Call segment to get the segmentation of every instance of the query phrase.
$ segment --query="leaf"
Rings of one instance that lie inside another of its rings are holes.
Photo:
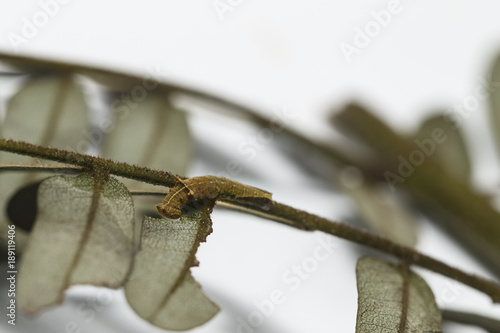
[[[139,101],[127,102],[117,99],[112,103],[114,107],[112,111],[115,116],[112,130],[104,137],[102,151],[103,157],[157,169],[168,170],[173,173],[184,174],[191,155],[192,142],[187,123],[185,112],[175,109],[170,103],[165,95],[149,93],[146,92],[145,100]]]
[[[126,187],[112,177],[100,186],[89,174],[83,174],[77,177],[67,176],[50,177],[41,184],[38,193],[38,213],[37,220],[30,236],[27,248],[21,263],[18,280],[18,305],[26,314],[33,314],[45,307],[61,302],[63,291],[72,284],[90,284],[115,288],[122,285],[131,265],[134,247],[134,215],[132,199]]]
[[[403,140],[399,133],[395,131],[374,113],[366,107],[356,102],[349,103],[339,112],[332,115],[330,119],[331,123],[342,132],[348,135],[349,138],[360,144],[364,144],[368,148],[372,149],[378,159],[382,157],[386,158],[396,156],[407,149],[407,142]]]
[[[498,258],[500,254],[500,213],[493,206],[490,200],[476,189],[472,187],[463,180],[451,175],[426,155],[413,141],[397,133],[380,119],[368,110],[358,105],[350,105],[334,118],[335,123],[341,126],[343,130],[371,149],[374,155],[369,166],[369,176],[374,180],[378,180],[392,189],[404,190],[410,199],[412,204],[425,214],[431,217],[431,221],[438,223],[451,235],[457,239],[471,253],[484,264],[486,268],[500,276],[500,262]],[[434,141],[437,146],[445,137],[441,136]]]
[[[199,286],[191,276],[190,267],[196,263],[195,254],[200,242],[205,241],[206,237],[211,231],[210,207],[181,216],[180,221],[173,221],[164,219],[144,218],[141,240],[141,248],[135,258],[133,270],[130,277],[130,281],[125,285],[125,294],[130,305],[142,318],[159,327],[170,330],[186,330],[201,325],[210,319],[219,311],[219,307],[204,295]]]
[[[459,179],[465,182],[469,182],[471,178],[471,163],[464,139],[460,129],[455,127],[452,123],[446,121],[441,114],[437,114],[426,119],[422,124],[414,138],[414,143],[428,155],[428,158],[435,160],[445,171],[455,176]],[[432,140],[439,133],[444,133],[445,141],[443,142]]]
[[[113,130],[104,137],[102,149],[102,157],[161,170],[167,170],[176,174],[185,174],[191,155],[192,141],[187,122],[185,112],[175,109],[169,102],[166,96],[151,91],[146,94],[145,100],[128,102],[117,97],[112,103],[114,107],[112,111],[114,116]],[[150,197],[134,197],[137,221],[142,221],[144,214],[156,214],[154,207],[158,202],[158,198]],[[125,185],[130,188],[151,189],[158,187],[131,180],[124,180]],[[139,228],[140,223],[136,223]]]
[[[404,333],[411,333],[442,332],[441,325],[441,313],[436,304],[431,290],[425,281],[415,273],[376,258],[364,257],[358,260],[356,271],[358,291],[358,307],[356,329],[356,333],[400,333],[400,327],[404,327]]]
[[[58,148],[73,150],[79,150],[82,144],[87,142],[84,133],[88,126],[86,104],[82,93],[72,80],[71,75],[69,73],[62,75],[40,76],[28,80],[20,90],[13,96],[8,105],[4,121],[0,125],[0,137],[47,145]],[[0,224],[7,225],[6,206],[7,201],[20,187],[43,179],[47,175],[22,172],[5,172],[0,174],[0,189]],[[4,152],[0,152],[0,161],[15,162],[34,162],[34,159]]]
[[[9,101],[6,117],[0,132],[3,137],[18,140],[23,140],[42,145],[52,145],[55,140],[60,148],[76,150],[78,142],[84,137],[81,132],[86,128],[87,120],[87,107],[82,93],[72,80],[70,73],[61,75],[42,76],[30,79]]]
[[[380,188],[363,184],[357,187],[345,188],[345,190],[353,200],[356,206],[356,210],[364,221],[373,229],[380,234],[398,243],[411,247],[415,246],[417,242],[417,229],[416,231],[417,222],[414,216],[402,206],[398,199],[391,195],[386,191]]]

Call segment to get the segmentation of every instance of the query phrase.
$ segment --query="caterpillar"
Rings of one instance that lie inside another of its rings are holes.
[[[178,184],[171,188],[163,200],[161,204],[156,205],[158,212],[163,216],[170,219],[177,219],[181,217],[182,210],[191,203],[206,200],[227,199],[227,200],[240,202],[266,209],[269,208],[272,201],[272,194],[263,190],[240,183],[223,177],[211,176],[200,176],[191,178],[184,180],[178,178]]]

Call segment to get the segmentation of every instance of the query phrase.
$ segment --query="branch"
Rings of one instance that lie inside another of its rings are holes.
[[[491,333],[500,333],[500,321],[498,320],[475,314],[458,311],[448,310],[444,309],[446,310],[442,310],[442,316],[444,320],[453,321],[458,323],[480,327]]]
[[[433,258],[423,254],[412,248],[401,245],[383,237],[349,225],[331,221],[286,205],[274,202],[272,208],[265,213],[289,220],[293,223],[301,223],[305,229],[322,231],[329,234],[390,254],[402,260],[408,264],[414,264],[458,281],[483,292],[491,297],[492,301],[496,303],[500,303],[500,285],[494,281],[485,279],[475,275],[467,273]]]
[[[38,158],[50,160],[62,163],[75,165],[83,168],[89,171],[97,171],[101,170],[106,173],[110,173],[119,176],[133,179],[151,184],[172,187],[177,183],[177,179],[174,174],[168,172],[146,168],[121,162],[117,162],[107,159],[54,148],[45,147],[20,141],[16,141],[8,139],[0,139],[0,150],[23,155],[26,155]]]
[[[240,206],[253,214],[266,217],[276,221],[283,222],[300,229],[312,231],[317,230],[396,256],[408,264],[414,264],[456,280],[485,293],[490,296],[493,302],[500,303],[500,285],[495,282],[462,271],[421,253],[412,248],[400,245],[385,238],[354,227],[349,225],[334,222],[274,201],[269,209],[244,204],[225,199],[220,201],[236,206]],[[96,167],[112,174],[129,178],[148,183],[170,187],[176,186],[177,181],[175,176],[170,173],[101,158],[57,149],[40,146],[12,140],[0,139],[0,150],[71,164],[86,168],[95,172]]]
[[[37,57],[22,56],[0,52],[0,60],[19,68],[28,71],[54,71],[65,72],[70,71],[90,75],[94,74],[119,77],[121,82],[129,83],[132,85],[143,85],[144,76],[120,71],[68,62],[57,61],[44,59]],[[223,107],[225,110],[229,111],[232,116],[243,116],[258,126],[269,127],[272,121],[259,114],[256,110],[225,98],[209,93],[177,84],[165,82],[158,82],[158,88],[165,91],[174,92]],[[297,142],[306,149],[311,149],[319,152],[338,164],[345,165],[356,165],[364,170],[364,163],[354,160],[349,156],[337,148],[332,145],[321,144],[310,139],[287,127],[283,127],[280,133],[290,136]]]

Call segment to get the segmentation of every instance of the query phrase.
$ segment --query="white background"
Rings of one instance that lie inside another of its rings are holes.
[[[324,141],[334,138],[325,119],[331,111],[354,99],[369,105],[392,125],[406,131],[414,129],[425,115],[436,110],[449,110],[472,94],[487,73],[500,47],[499,5],[497,1],[399,1],[399,11],[377,35],[348,62],[340,47],[342,43],[353,44],[357,28],[362,29],[374,19],[371,12],[388,8],[390,1],[230,1],[233,10],[219,14],[210,0],[194,2],[182,1],[101,2],[72,0],[62,6],[35,35],[15,48],[11,40],[14,33],[22,36],[23,19],[31,20],[43,9],[37,1],[2,2],[0,13],[0,50],[144,73],[150,68],[160,68],[165,79],[211,92],[257,108],[270,115],[284,108],[293,114],[289,126]],[[314,253],[320,234],[308,234],[250,216],[217,210],[214,215],[214,232],[197,254],[202,266],[192,270],[205,290],[223,309],[215,319],[192,332],[238,332],[238,318],[246,319],[256,308],[253,302],[268,299],[273,290],[283,290],[286,299],[252,332],[354,332],[356,312],[356,291],[354,269],[359,248],[332,237],[335,247],[328,260],[322,262],[294,292],[282,277],[293,265],[299,265]],[[161,332],[134,316],[120,292],[81,287],[72,289],[63,307],[50,310],[33,320],[20,318],[15,329],[1,319],[0,327],[9,332],[64,332],[66,323],[74,321],[82,332]],[[337,220],[350,216],[349,201],[331,190],[329,184],[320,184],[278,153],[276,142],[269,142],[253,160],[245,163],[241,179],[273,192],[276,200]],[[219,172],[230,158],[238,157],[238,144],[258,133],[258,129],[205,113],[191,118],[191,126],[197,140],[216,146],[225,157],[209,165],[201,158],[195,161],[190,175]],[[494,192],[498,187],[498,165],[490,142],[486,116],[487,102],[466,117],[463,127],[469,137],[470,152],[475,160],[475,182],[483,189]],[[449,280],[423,271],[442,306],[472,310],[500,317],[500,306],[493,307],[485,296],[462,285],[449,287]],[[488,275],[436,229],[423,220],[418,248],[468,271]],[[88,295],[94,295],[103,305],[91,320],[90,311]],[[450,326],[453,332],[483,332],[478,329]]]

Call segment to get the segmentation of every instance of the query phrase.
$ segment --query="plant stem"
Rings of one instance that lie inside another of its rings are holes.
[[[222,200],[234,206],[240,206],[250,213],[288,224],[299,229],[312,231],[317,230],[396,256],[408,264],[414,264],[456,280],[485,293],[496,303],[500,303],[500,285],[496,283],[462,271],[421,253],[412,248],[400,245],[385,238],[354,227],[349,225],[331,221],[274,201],[268,210],[255,206],[250,206],[228,200]],[[53,148],[43,147],[29,143],[4,139],[0,139],[0,150],[76,165],[94,172],[100,171],[157,185],[172,187],[176,185],[177,180],[173,174],[165,172],[114,161]]]
[[[54,148],[45,147],[25,142],[6,139],[0,139],[0,150],[18,154],[30,156],[78,166],[82,167],[90,171],[100,171],[106,173],[110,173],[119,176],[129,178],[156,185],[161,185],[169,187],[173,186],[178,182],[174,174],[168,172],[146,168],[121,162],[117,162],[107,159]]]
[[[37,171],[41,172],[64,173],[80,173],[84,171],[84,169],[80,167],[71,165],[38,164],[22,163],[0,163],[0,171]]]
[[[500,303],[500,285],[494,281],[485,279],[475,275],[466,273],[460,270],[419,252],[415,249],[398,244],[385,238],[350,225],[334,222],[282,204],[274,202],[272,208],[265,213],[277,216],[291,221],[295,223],[301,223],[305,229],[322,231],[329,234],[390,254],[399,258],[409,264],[414,264],[461,282],[485,293],[488,294],[495,303]]]
[[[442,315],[444,320],[452,321],[468,325],[474,325],[482,328],[491,333],[500,333],[500,321],[498,320],[475,314],[458,311],[448,310],[442,310]]]
[[[0,61],[4,61],[15,66],[27,71],[40,72],[46,71],[73,72],[90,75],[95,74],[116,77],[133,87],[138,85],[142,85],[146,75],[141,75],[74,63],[50,60],[37,57],[24,56],[0,52]],[[169,92],[173,92],[223,107],[230,112],[232,116],[243,116],[258,126],[268,127],[272,124],[271,120],[259,114],[256,110],[225,98],[199,90],[177,84],[165,82],[158,82],[158,89]],[[362,169],[365,164],[353,159],[347,154],[338,148],[330,144],[326,145],[314,141],[287,127],[283,127],[279,132],[290,137],[291,137],[305,149],[319,152],[329,158],[330,160],[342,165],[356,165]]]

